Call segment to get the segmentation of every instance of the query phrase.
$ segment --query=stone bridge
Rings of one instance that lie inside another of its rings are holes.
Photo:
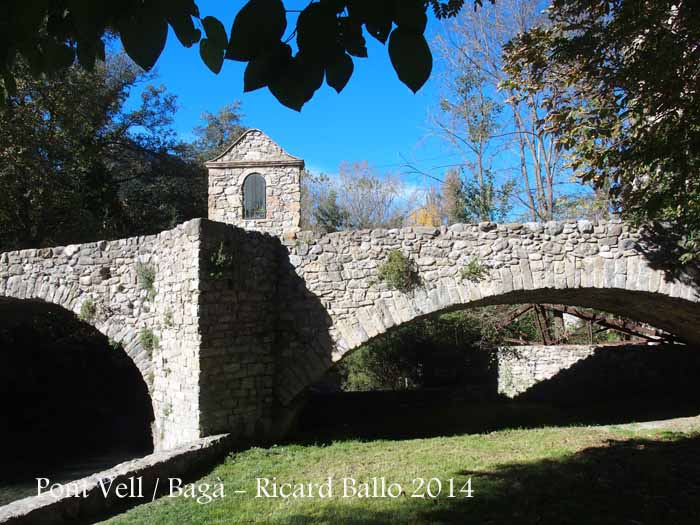
[[[696,275],[660,269],[651,256],[658,248],[639,231],[619,222],[592,223],[586,221],[516,224],[464,224],[435,228],[417,227],[318,234],[299,230],[299,182],[304,162],[287,154],[260,131],[251,130],[208,165],[210,172],[210,217],[218,220],[196,219],[157,235],[0,254],[0,307],[11,308],[24,302],[52,305],[71,311],[121,346],[144,377],[154,407],[153,438],[156,449],[168,449],[204,436],[229,432],[242,439],[267,439],[283,433],[303,392],[335,362],[365,342],[397,326],[434,313],[475,306],[520,303],[554,303],[596,308],[651,324],[692,345],[700,344],[700,292]],[[413,262],[417,285],[405,292],[390,288],[379,276],[378,269],[391,250],[398,250]],[[261,219],[246,218],[246,182],[251,174],[261,174],[266,198]],[[481,276],[463,272],[468,265],[479,264]]]

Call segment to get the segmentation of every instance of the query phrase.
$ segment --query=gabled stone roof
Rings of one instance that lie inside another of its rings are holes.
[[[250,129],[245,132],[237,139],[220,155],[210,161],[206,162],[206,166],[212,168],[241,167],[276,166],[293,166],[304,167],[304,160],[291,155],[285,151],[275,142],[263,132],[257,129]]]

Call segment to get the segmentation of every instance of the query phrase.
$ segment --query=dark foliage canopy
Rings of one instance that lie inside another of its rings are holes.
[[[246,91],[267,87],[281,103],[299,111],[324,81],[340,93],[353,74],[353,57],[367,57],[364,32],[388,46],[391,61],[401,81],[415,92],[426,82],[432,70],[432,56],[424,35],[429,8],[439,18],[455,16],[464,5],[465,0],[313,0],[301,11],[287,10],[283,0],[249,0],[237,14],[229,35],[220,21],[212,16],[202,16],[195,0],[5,0],[0,6],[0,97],[16,91],[12,67],[17,58],[25,60],[35,75],[66,69],[77,60],[87,70],[94,68],[97,59],[105,60],[105,34],[118,34],[127,54],[143,69],[148,70],[153,67],[164,49],[170,26],[182,45],[189,48],[199,43],[199,51],[204,64],[216,74],[221,70],[225,59],[247,62],[243,85]],[[287,17],[297,14],[296,25],[290,29]],[[290,45],[295,37],[296,51]],[[475,8],[483,0],[474,0]]]
[[[190,144],[179,140],[172,125],[177,105],[175,97],[162,88],[148,85],[154,76],[141,70],[123,55],[113,55],[95,65],[91,72],[75,64],[59,74],[48,74],[35,79],[24,62],[18,62],[12,71],[17,83],[16,93],[0,106],[0,251],[64,244],[155,233],[192,218],[206,216],[206,173],[201,162],[217,154],[222,146],[241,133],[239,104],[228,105],[215,115],[205,114],[203,125],[194,130],[197,140]],[[136,87],[143,87],[140,102],[127,108],[126,101]]]
[[[644,223],[659,221],[666,224],[663,235],[678,234],[678,250],[670,256],[685,262],[700,258],[700,38],[700,2],[688,0],[652,0],[638,1],[616,0],[555,0],[549,10],[549,26],[534,29],[513,40],[506,49],[506,64],[510,78],[506,86],[519,92],[525,100],[529,94],[547,89],[553,94],[546,102],[547,113],[540,123],[541,129],[556,134],[559,146],[570,152],[571,166],[583,180],[610,191],[610,197],[625,219]]]

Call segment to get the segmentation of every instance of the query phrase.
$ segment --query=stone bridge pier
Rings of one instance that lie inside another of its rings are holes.
[[[700,345],[700,289],[696,275],[689,270],[671,273],[655,265],[649,255],[655,248],[643,233],[619,222],[570,221],[541,224],[460,224],[447,227],[352,231],[324,235],[299,231],[299,183],[304,161],[290,156],[260,131],[250,130],[209,166],[210,174],[210,216],[218,220],[196,219],[153,236],[0,254],[0,301],[52,303],[72,312],[120,345],[142,373],[153,403],[153,435],[156,449],[168,449],[211,434],[230,433],[241,440],[268,440],[284,432],[301,394],[339,359],[366,342],[402,324],[436,313],[482,305],[522,303],[554,303],[595,308],[654,325],[693,345]],[[409,291],[394,290],[380,279],[378,268],[393,250],[399,250],[413,265],[417,285]],[[464,270],[475,263],[482,269],[477,277]]]
[[[159,450],[172,448],[205,436],[229,431],[240,438],[262,438],[270,433],[274,391],[276,328],[280,306],[277,296],[280,262],[284,249],[277,238],[197,218],[158,235],[51,248],[0,253],[0,303],[10,308],[22,302],[56,305],[71,312],[121,346],[140,372],[150,394],[154,417],[152,428],[154,447]]]

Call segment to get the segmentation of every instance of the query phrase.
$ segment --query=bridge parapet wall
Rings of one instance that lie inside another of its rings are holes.
[[[207,435],[228,432],[245,439],[268,435],[278,415],[336,361],[365,342],[411,320],[431,314],[471,306],[513,303],[562,303],[607,310],[665,329],[690,343],[700,344],[700,296],[695,278],[687,273],[671,274],[650,264],[642,234],[620,222],[572,222],[537,224],[482,224],[357,231],[318,235],[306,231],[285,239],[199,218],[155,236],[0,254],[0,300],[32,300],[58,304],[78,315],[88,299],[94,304],[95,315],[88,322],[123,346],[149,383],[156,418],[154,432],[157,449],[167,449]],[[379,269],[391,250],[399,250],[413,262],[418,282],[409,292],[392,289],[379,278]],[[139,273],[145,267],[153,270],[153,292],[140,282]],[[144,331],[152,332],[160,341],[150,352],[141,342]],[[483,269],[482,275],[463,275],[463,270],[473,262]]]
[[[0,254],[0,301],[26,300],[56,304],[78,315],[90,312],[85,321],[123,347],[140,371],[149,388],[154,410],[153,438],[157,450],[169,449],[208,435],[226,432],[242,440],[266,437],[271,430],[277,355],[292,343],[298,326],[280,324],[287,303],[278,296],[280,275],[291,276],[287,253],[277,237],[203,219],[196,219],[158,235]],[[151,348],[144,343],[144,333],[155,342]],[[143,283],[144,272],[151,275],[152,283]],[[293,284],[303,294],[303,282]]]

